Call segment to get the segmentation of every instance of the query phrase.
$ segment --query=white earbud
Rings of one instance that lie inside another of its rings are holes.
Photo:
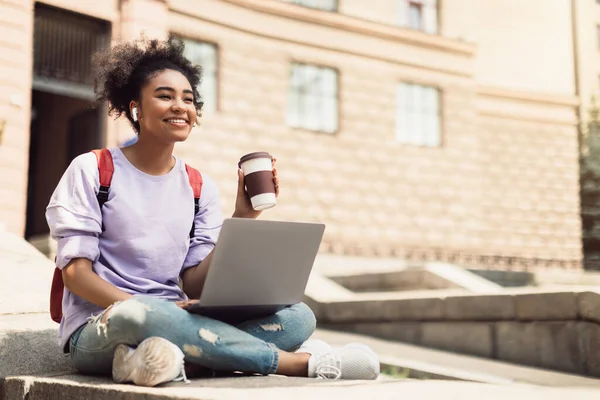
[[[132,117],[133,121],[137,122],[138,120],[138,112],[137,107],[134,107],[132,110]]]

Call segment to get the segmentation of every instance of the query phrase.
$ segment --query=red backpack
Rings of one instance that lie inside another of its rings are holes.
[[[114,166],[111,151],[107,148],[99,150],[95,150],[91,151],[96,155],[98,165],[100,186],[97,195],[98,202],[101,210],[104,204],[107,200],[114,170]],[[64,287],[64,283],[62,277],[62,270],[56,267],[53,276],[50,294],[50,313],[51,317],[55,322],[60,323],[62,316],[62,302]],[[199,211],[199,201],[202,189],[203,181],[200,172],[186,164],[186,171],[188,175],[189,183],[193,190],[195,209],[194,217]],[[190,233],[190,238],[194,238],[195,224],[193,221]]]

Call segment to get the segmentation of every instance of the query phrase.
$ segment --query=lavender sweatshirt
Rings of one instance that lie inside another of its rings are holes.
[[[86,258],[92,261],[93,270],[103,279],[129,294],[153,296],[175,301],[187,298],[178,285],[178,278],[184,269],[199,264],[214,247],[223,221],[219,201],[218,189],[214,181],[204,174],[199,213],[195,216],[195,236],[190,241],[189,234],[194,216],[194,205],[193,194],[183,162],[177,157],[174,169],[165,175],[153,176],[144,173],[133,166],[119,148],[111,149],[114,165],[114,171],[108,199],[101,211],[96,196],[99,186],[99,175],[96,157],[93,153],[83,154],[75,158],[62,177],[51,198],[46,211],[46,216],[52,237],[57,241],[57,267],[62,269],[74,258]],[[98,314],[102,309],[75,295],[65,288],[63,296],[63,317],[59,331],[59,344],[64,348],[70,337],[91,316]]]

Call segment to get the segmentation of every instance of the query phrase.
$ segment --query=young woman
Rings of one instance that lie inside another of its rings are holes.
[[[218,371],[239,371],[251,373],[350,379],[375,379],[380,371],[377,356],[366,346],[354,343],[334,350],[322,341],[308,340],[317,325],[313,313],[305,304],[297,304],[266,318],[228,323],[189,313],[184,309],[189,301],[200,296],[222,221],[217,184],[204,174],[199,213],[194,215],[194,200],[184,163],[173,155],[174,144],[186,140],[201,113],[202,103],[198,92],[201,70],[183,56],[183,43],[171,38],[166,41],[150,40],[121,44],[95,57],[96,89],[99,101],[108,101],[110,114],[126,117],[138,135],[138,141],[129,147],[109,149],[115,166],[107,202],[100,206],[97,197],[100,184],[97,158],[92,152],[76,158],[67,169],[50,200],[46,215],[52,236],[58,241],[57,260],[64,281],[63,312],[59,336],[61,346],[70,354],[75,367],[84,374],[112,374],[114,381],[150,386],[184,377],[184,363]],[[257,218],[261,213],[253,210],[245,191],[243,174],[238,169],[238,188],[233,218]],[[274,167],[274,182],[279,193],[279,181]],[[194,233],[189,232],[193,222]]]

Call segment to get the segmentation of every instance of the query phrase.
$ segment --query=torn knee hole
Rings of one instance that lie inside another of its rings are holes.
[[[284,329],[282,324],[278,323],[271,323],[269,324],[264,324],[260,325],[261,329],[265,330],[263,331],[272,332],[283,331]]]
[[[113,304],[106,309],[99,323],[106,324],[113,308],[114,304]]]
[[[199,330],[199,334],[200,338],[212,344],[216,344],[219,338],[218,335],[207,329],[203,328]]]
[[[190,356],[196,357],[200,357],[202,354],[202,350],[197,346],[188,344],[184,344],[183,349],[184,353]]]

